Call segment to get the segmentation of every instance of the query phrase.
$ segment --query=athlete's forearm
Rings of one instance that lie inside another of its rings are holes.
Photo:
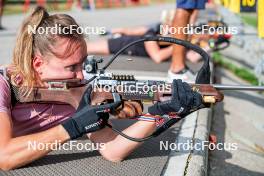
[[[107,159],[115,162],[123,160],[126,157],[132,152],[139,146],[141,145],[141,143],[132,141],[125,138],[115,133],[109,128],[107,127],[100,131],[90,134],[89,137],[93,142],[98,143],[104,143],[105,148],[104,146],[103,150],[100,150],[100,153]],[[154,132],[156,128],[156,123],[152,122],[139,121],[127,128],[122,132],[126,134],[127,135],[136,138],[142,138],[146,137],[150,135]]]
[[[157,43],[158,42],[145,42],[144,45],[148,54],[154,62],[159,63],[160,63],[165,60],[172,56],[173,50],[173,46],[171,46],[164,48],[160,49],[160,48]]]
[[[9,140],[6,144],[2,145],[0,150],[1,160],[0,169],[7,170],[8,170],[22,166],[31,162],[46,155],[47,153],[51,151],[51,145],[49,144],[57,144],[55,143],[61,144],[65,142],[69,139],[69,135],[68,134],[61,125],[59,125],[48,130],[34,134],[30,135],[13,138]],[[35,145],[36,144],[40,144],[45,147],[38,148],[39,145]],[[34,144],[36,148],[33,148]]]

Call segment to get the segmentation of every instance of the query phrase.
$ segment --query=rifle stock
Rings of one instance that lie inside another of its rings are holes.
[[[58,81],[51,81],[47,83],[52,86],[46,87],[39,87],[33,88],[31,94],[25,95],[19,91],[15,87],[15,95],[18,102],[23,103],[29,103],[33,102],[42,103],[46,103],[51,102],[59,104],[71,104],[76,110],[85,91],[89,85],[81,83],[80,80],[69,80],[61,82],[57,80]],[[114,91],[119,94],[123,102],[124,101],[128,101],[132,100],[141,101],[163,101],[171,98],[171,91],[170,87],[172,85],[168,84],[167,88],[163,90],[157,90],[146,92],[147,93],[141,92],[129,92],[121,90]],[[214,103],[219,102],[223,100],[223,94],[215,89],[212,85],[202,84],[194,84],[190,86],[192,86],[193,90],[199,92],[203,97],[204,103]],[[91,99],[92,105],[97,105],[102,103],[113,100],[112,91],[107,91],[102,88],[94,87],[93,91],[91,95]]]

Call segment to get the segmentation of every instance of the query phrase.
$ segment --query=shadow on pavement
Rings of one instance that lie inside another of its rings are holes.
[[[261,98],[251,95],[250,94],[239,91],[235,91],[229,92],[230,91],[225,91],[224,94],[228,96],[233,97],[240,99],[246,100],[251,102],[255,104],[256,105],[261,106],[259,107],[264,107],[264,98]]]
[[[244,175],[257,176],[263,176],[263,173],[257,172],[252,171],[231,163],[227,162],[227,160],[233,157],[231,153],[227,151],[223,150],[212,150],[214,151],[209,151],[209,170],[208,172],[210,176],[220,176],[225,175],[240,176]],[[212,126],[211,133],[215,135],[217,135],[217,143],[225,143],[226,141],[225,137],[226,129],[226,123],[225,116],[228,112],[227,113],[224,109],[224,102],[222,102],[218,104],[213,108],[214,112],[212,122]],[[232,95],[229,95],[229,94],[225,92],[226,95],[231,96],[235,94],[235,97],[250,100],[251,97],[251,99],[253,98],[249,95],[236,92],[236,93],[232,92]],[[259,100],[253,100],[258,102],[254,103],[260,104]],[[254,99],[256,98],[255,96]],[[263,107],[263,102],[262,105]]]

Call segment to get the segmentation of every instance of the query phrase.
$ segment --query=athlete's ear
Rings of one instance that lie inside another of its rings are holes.
[[[38,74],[42,74],[42,67],[44,63],[44,61],[43,57],[39,55],[35,55],[33,58],[33,60],[32,64],[34,69]]]

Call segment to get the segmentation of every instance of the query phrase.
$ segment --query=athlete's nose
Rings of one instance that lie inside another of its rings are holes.
[[[84,74],[83,76],[82,70],[76,72],[76,78],[78,79],[82,79],[80,80],[84,79]]]

